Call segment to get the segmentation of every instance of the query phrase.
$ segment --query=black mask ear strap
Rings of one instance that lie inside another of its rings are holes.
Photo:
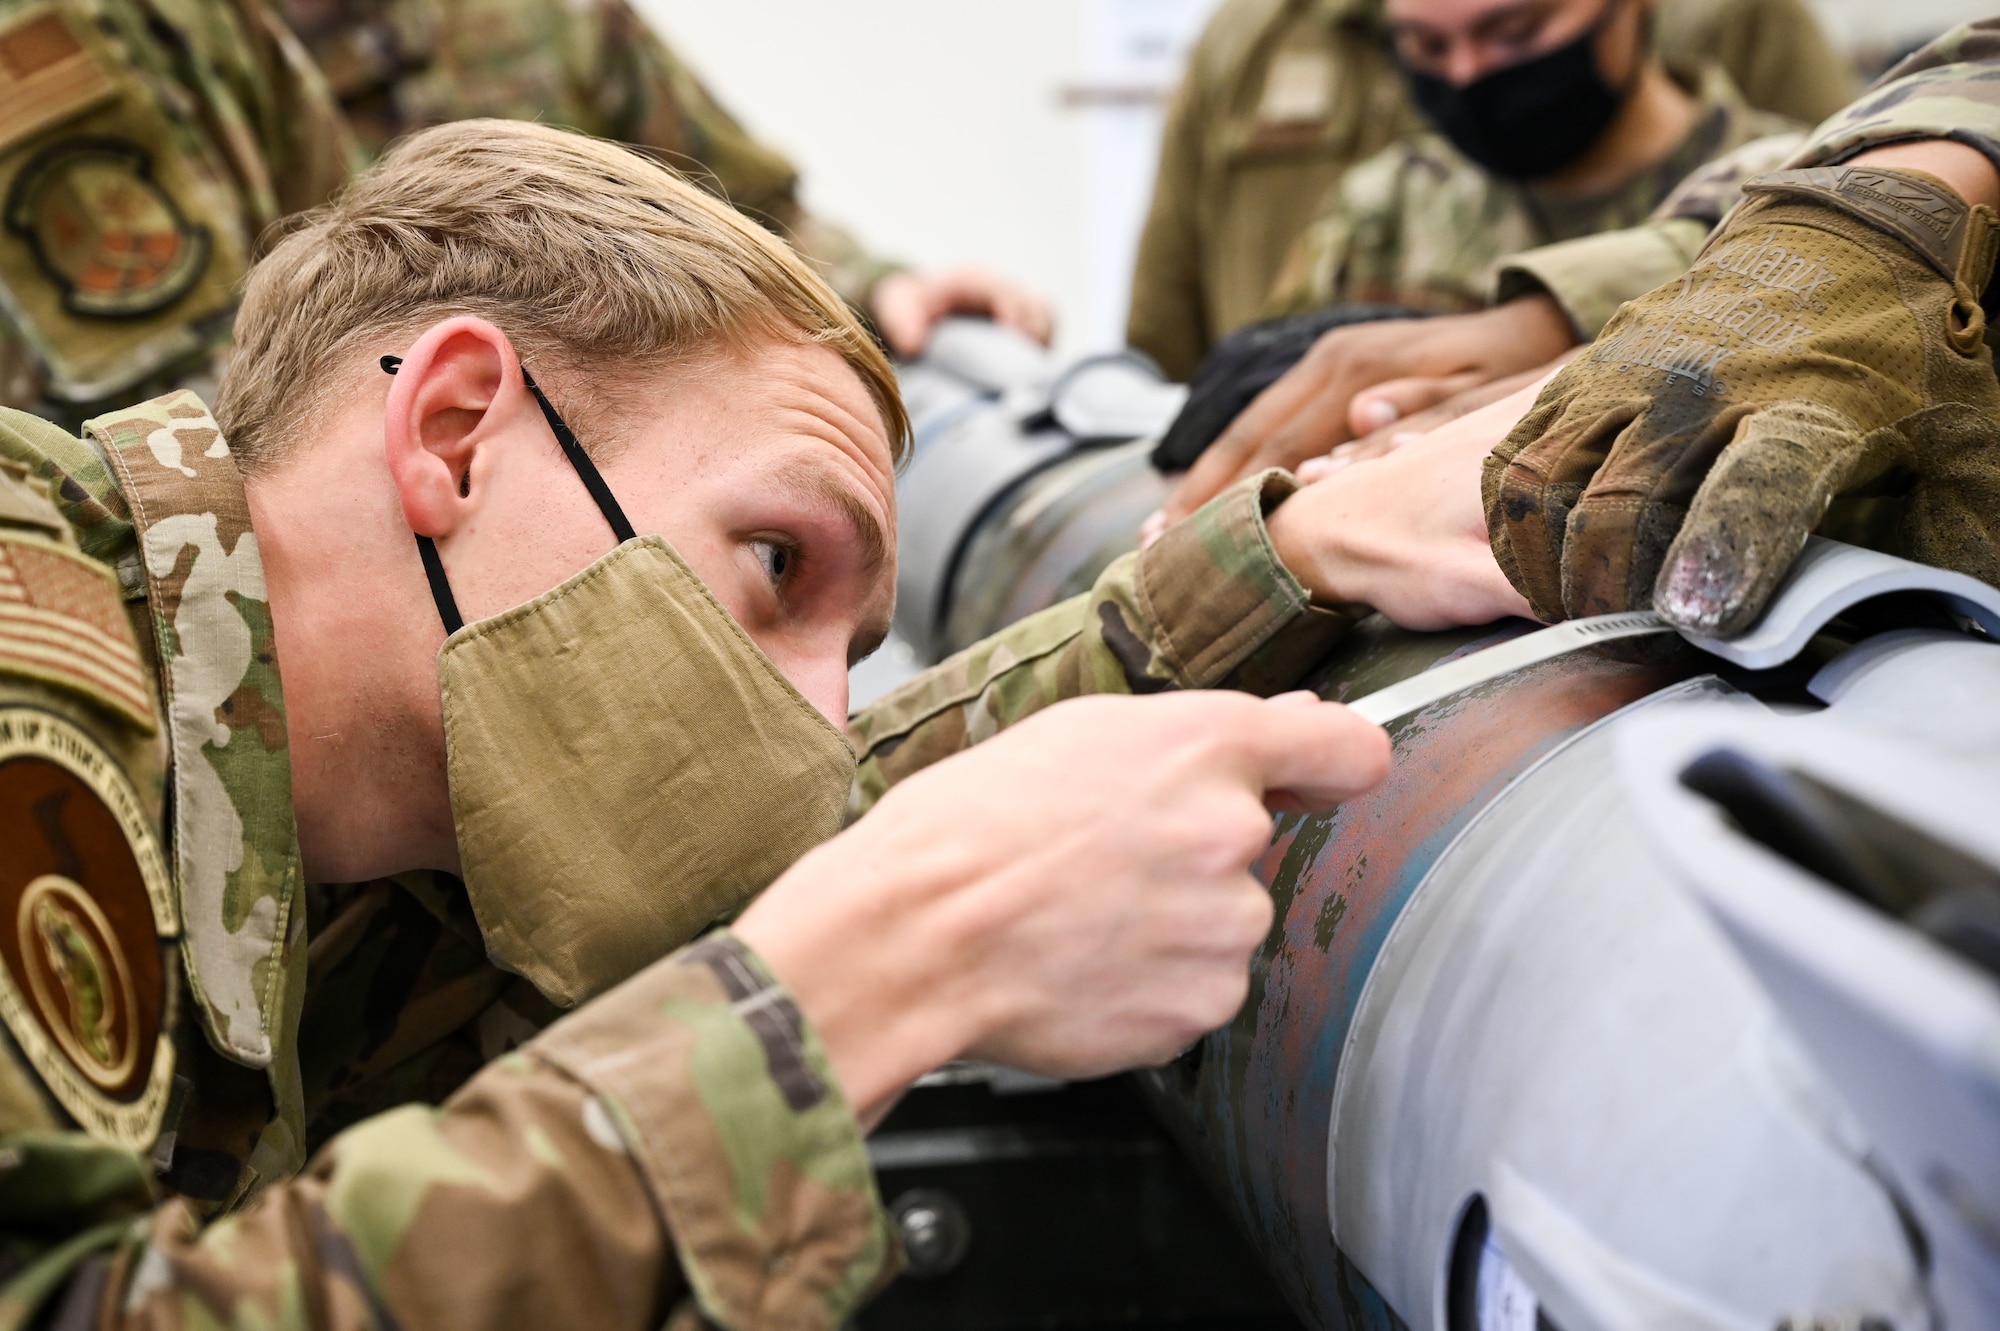
[[[462,627],[464,622],[449,584],[434,539],[418,534],[415,538],[433,599],[448,637]]]
[[[595,465],[524,366],[522,370],[524,384],[535,398],[555,438],[620,543],[634,539],[635,531]],[[433,539],[419,534],[415,538],[432,596],[448,636],[463,626],[463,621]],[[402,357],[385,354],[378,359],[382,371],[393,376],[401,367]]]
[[[463,627],[464,621],[458,608],[434,540],[422,534],[415,534],[414,537],[432,596],[447,636]],[[401,367],[402,358],[394,355],[384,355],[379,358],[380,368],[387,374],[394,376]]]
[[[522,370],[524,384],[534,396],[555,438],[620,543],[634,539],[635,531],[595,465],[582,448],[573,433],[524,366]]]

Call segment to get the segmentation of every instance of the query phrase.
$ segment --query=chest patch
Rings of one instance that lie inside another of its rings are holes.
[[[1331,56],[1323,51],[1282,51],[1273,58],[1267,74],[1258,108],[1258,121],[1271,125],[1291,125],[1322,120],[1331,112],[1334,100],[1336,70]]]
[[[114,577],[104,566],[72,550],[25,535],[0,535],[0,667],[72,690],[150,733],[157,727],[146,675]]]
[[[165,941],[177,932],[165,861],[137,793],[111,756],[85,731],[37,707],[0,706],[0,1019],[57,1102],[92,1136],[140,1150],[150,1147],[164,1117],[172,1076],[173,1048],[165,1033],[167,986]]]
[[[137,318],[160,311],[191,290],[207,267],[212,242],[206,229],[187,220],[172,197],[153,179],[150,157],[134,143],[111,137],[83,136],[59,141],[37,154],[17,176],[6,202],[6,227],[28,243],[40,268],[61,288],[63,308],[75,315],[108,319]]]
[[[0,27],[0,148],[12,147],[35,134],[111,100],[117,93],[112,79],[86,49],[55,6],[39,6]]]

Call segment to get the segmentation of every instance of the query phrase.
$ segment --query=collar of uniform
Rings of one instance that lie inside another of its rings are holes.
[[[1668,154],[1616,185],[1591,196],[1552,195],[1531,184],[1520,186],[1551,240],[1561,241],[1600,231],[1635,225],[1670,195],[1674,187],[1704,163],[1760,132],[1762,116],[1749,106],[1726,71],[1718,64],[1706,62],[1689,69],[1670,68],[1669,75],[1696,99],[1697,113],[1689,129]]]
[[[284,704],[265,581],[241,476],[213,415],[195,394],[182,390],[85,422],[85,433],[104,452],[132,515],[158,649],[161,694],[170,744],[173,869],[183,922],[183,960],[201,1021],[214,1047],[243,1064],[271,1069],[274,1083],[296,1081],[287,1071],[297,1052],[283,1025],[296,1006],[289,991],[303,981],[302,911],[296,910],[301,873],[292,808]]]

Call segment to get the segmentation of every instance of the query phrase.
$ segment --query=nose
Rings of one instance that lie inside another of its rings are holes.
[[[773,656],[774,662],[798,691],[837,728],[843,728],[847,717],[849,692],[845,641],[835,647],[803,649]]]
[[[1471,84],[1488,72],[1491,64],[1484,56],[1477,42],[1463,38],[1452,41],[1444,65],[1444,75],[1449,82],[1460,87]]]

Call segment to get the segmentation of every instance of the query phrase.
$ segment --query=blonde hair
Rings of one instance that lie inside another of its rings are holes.
[[[336,371],[368,354],[401,349],[394,337],[458,313],[483,317],[504,330],[539,378],[547,366],[566,382],[565,414],[578,398],[618,400],[618,386],[647,370],[776,341],[829,346],[857,373],[877,404],[898,462],[907,449],[909,426],[889,361],[850,307],[783,241],[657,163],[614,143],[531,123],[474,119],[427,130],[402,141],[331,203],[297,218],[249,275],[235,330],[235,348],[215,408],[239,465],[248,472],[278,464],[343,383]]]

